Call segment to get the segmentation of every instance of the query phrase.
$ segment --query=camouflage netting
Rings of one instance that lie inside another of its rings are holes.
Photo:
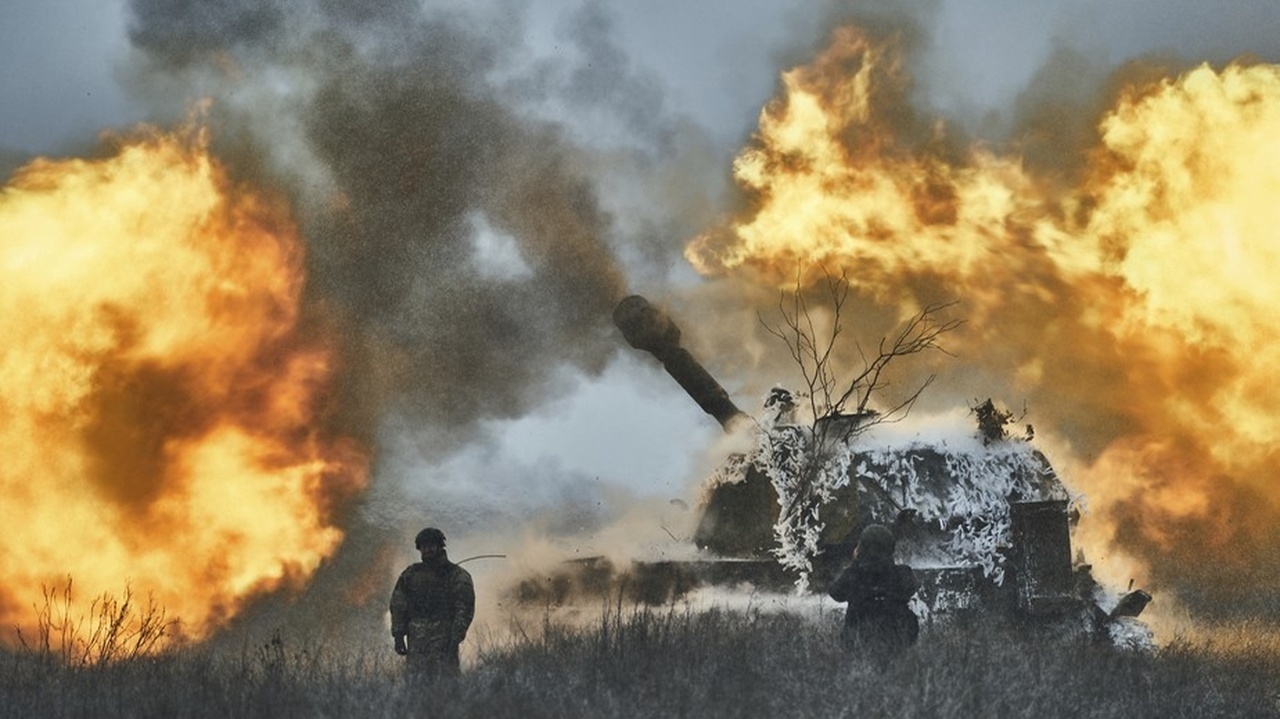
[[[949,441],[879,442],[872,434],[856,433],[844,439],[822,438],[822,429],[766,418],[758,427],[751,451],[727,459],[712,479],[713,484],[742,482],[752,464],[767,476],[777,494],[780,510],[774,530],[778,545],[774,550],[783,566],[799,572],[801,588],[807,586],[813,558],[827,547],[848,541],[855,529],[868,522],[888,523],[899,531],[899,557],[919,567],[975,567],[996,584],[1003,582],[1007,547],[1011,544],[1010,501],[1073,500],[1042,454],[1025,441],[1010,439],[985,443],[976,435]],[[825,447],[821,452],[812,451],[815,443]]]
[[[940,532],[936,542],[919,542],[902,547],[922,566],[977,566],[998,584],[1003,580],[1003,549],[1011,545],[1010,501],[1071,500],[1069,495],[1042,454],[1023,442],[1009,441],[963,448],[938,447],[917,443],[904,446],[854,450],[852,476],[858,484],[859,500],[878,521],[891,520],[894,507],[913,510],[918,520],[935,526]]]

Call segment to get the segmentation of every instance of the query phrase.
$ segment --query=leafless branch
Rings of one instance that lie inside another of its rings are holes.
[[[832,358],[841,336],[850,288],[844,271],[839,277],[823,272],[833,321],[829,332],[821,332],[801,286],[801,273],[798,269],[795,290],[781,293],[777,310],[782,321],[772,324],[760,317],[761,325],[787,347],[790,356],[799,371],[803,385],[802,394],[806,397],[815,423],[823,418],[853,415],[863,419],[857,426],[864,430],[873,425],[903,419],[935,377],[929,377],[907,395],[904,399],[871,417],[872,403],[889,386],[884,373],[896,359],[933,350],[950,354],[940,343],[942,336],[962,326],[963,320],[942,318],[944,314],[955,306],[956,302],[930,304],[909,319],[894,336],[880,338],[874,356],[869,356],[860,343],[855,345],[862,360],[862,369],[841,384]]]
[[[810,411],[809,424],[794,428],[806,436],[800,444],[800,462],[789,462],[787,491],[779,490],[781,526],[797,528],[818,517],[818,510],[830,490],[822,488],[833,480],[822,478],[833,450],[878,424],[899,421],[907,416],[918,399],[936,378],[932,375],[887,408],[873,406],[890,386],[887,371],[898,359],[930,351],[950,354],[941,344],[942,337],[963,325],[963,320],[946,320],[944,316],[957,302],[930,304],[906,321],[895,334],[880,338],[872,355],[859,342],[854,345],[861,360],[861,368],[848,377],[837,364],[836,356],[846,317],[850,286],[844,272],[837,277],[824,270],[827,309],[831,314],[829,330],[823,331],[802,285],[803,271],[798,267],[794,290],[780,293],[778,308],[779,321],[772,324],[760,316],[762,326],[785,346],[799,372]]]

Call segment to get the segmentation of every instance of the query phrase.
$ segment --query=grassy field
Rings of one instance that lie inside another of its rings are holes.
[[[136,658],[99,667],[71,668],[31,651],[0,655],[0,717],[281,717],[857,717],[1280,717],[1280,662],[1274,650],[1251,640],[1247,630],[1213,643],[1172,642],[1153,655],[1132,655],[1097,646],[1035,641],[1007,627],[953,627],[924,633],[920,645],[882,671],[842,652],[835,636],[838,619],[780,612],[653,610],[604,611],[590,627],[571,630],[545,622],[500,643],[482,641],[463,678],[423,688],[405,682],[390,646],[365,652],[299,645],[275,638],[235,651],[190,648],[158,657]]]

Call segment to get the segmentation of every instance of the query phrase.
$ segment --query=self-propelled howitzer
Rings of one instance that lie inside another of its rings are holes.
[[[1114,635],[1151,600],[1142,590],[1112,597],[1094,582],[1090,566],[1072,556],[1073,497],[1043,454],[1021,439],[991,440],[975,433],[971,445],[941,446],[918,442],[890,446],[850,445],[846,480],[822,508],[821,538],[811,562],[810,589],[820,591],[849,558],[855,539],[867,524],[890,525],[899,538],[898,557],[914,566],[922,581],[915,608],[927,621],[965,613],[994,611],[1032,620],[1035,624],[1063,626],[1097,636]],[[653,355],[695,402],[727,430],[760,432],[758,449],[749,457],[730,458],[731,477],[709,489],[693,540],[708,558],[683,572],[669,566],[661,576],[674,576],[672,591],[692,588],[716,575],[717,560],[738,570],[719,573],[767,589],[796,577],[780,570],[777,560],[783,552],[776,537],[780,513],[777,488],[781,463],[771,462],[771,454],[793,455],[808,448],[794,438],[809,436],[784,423],[756,423],[735,405],[721,385],[680,344],[680,330],[669,316],[636,294],[619,302],[613,319],[630,345]],[[818,423],[857,423],[863,418],[838,416],[817,419]]]

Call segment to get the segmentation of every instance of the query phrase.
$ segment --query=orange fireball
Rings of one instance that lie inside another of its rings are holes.
[[[0,623],[32,633],[43,587],[62,586],[69,575],[82,602],[131,587],[135,595],[151,595],[188,638],[203,639],[261,593],[300,585],[335,551],[344,536],[333,515],[336,504],[365,485],[365,461],[360,447],[323,429],[323,402],[333,369],[333,348],[300,332],[300,302],[304,278],[302,245],[284,203],[233,182],[208,151],[201,132],[166,134],[144,131],[100,160],[36,160],[19,170],[0,193],[0,488],[5,541],[0,544]]]

